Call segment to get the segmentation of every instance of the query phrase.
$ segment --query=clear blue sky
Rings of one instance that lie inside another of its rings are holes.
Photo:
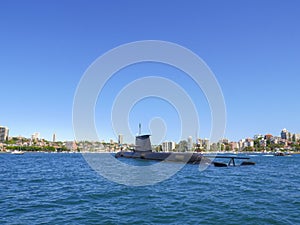
[[[0,109],[0,124],[10,127],[10,134],[28,136],[37,131],[46,139],[50,139],[54,131],[60,140],[73,139],[72,120],[72,111],[73,97],[81,77],[89,65],[98,57],[113,48],[128,42],[152,39],[163,40],[177,43],[190,49],[201,57],[213,71],[223,91],[227,110],[227,124],[225,136],[233,141],[259,133],[271,133],[277,136],[283,127],[300,134],[300,88],[300,1],[241,1],[237,0],[219,1],[210,0],[204,1],[59,1],[28,1],[1,0],[0,5],[0,73],[1,96]],[[138,71],[142,74],[164,73],[171,76],[194,96],[200,96],[196,104],[201,113],[201,129],[199,133],[203,137],[209,137],[209,110],[203,96],[188,80],[172,69],[146,65],[142,68],[128,69],[122,72],[127,73]],[[153,100],[150,113],[143,117],[139,108],[147,107],[146,101],[132,110],[131,125],[133,132],[137,132],[137,121],[142,119],[144,124],[153,115],[165,116],[171,109],[170,105],[160,106],[161,102]],[[99,103],[96,110],[96,121],[100,139],[115,138],[109,126],[110,116]],[[113,85],[103,93],[107,100],[104,104],[109,104],[110,96],[114,96],[123,86],[134,78],[124,79],[116,75],[112,80]],[[166,139],[176,138],[176,126],[169,129]],[[174,113],[170,113],[170,124],[176,124],[178,119]],[[162,109],[158,113],[153,109]]]

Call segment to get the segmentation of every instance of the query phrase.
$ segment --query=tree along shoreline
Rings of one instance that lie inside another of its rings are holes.
[[[38,146],[6,146],[6,150],[17,150],[29,152],[36,152],[41,151],[52,152],[69,151],[71,151],[65,147],[62,147],[56,148],[52,146],[42,146],[44,147]]]

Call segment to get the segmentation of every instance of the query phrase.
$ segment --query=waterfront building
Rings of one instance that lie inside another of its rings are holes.
[[[249,138],[245,139],[242,143],[242,148],[249,147],[254,147],[254,143],[253,139]]]
[[[36,132],[32,134],[31,139],[35,141],[37,141],[39,139],[40,133],[38,132]]]
[[[202,140],[202,145],[206,150],[210,150],[210,143],[209,139],[205,138],[206,139]]]
[[[65,146],[68,150],[73,151],[77,150],[77,145],[75,141],[67,141],[65,144]]]
[[[296,141],[300,140],[300,134],[299,133],[297,134],[293,134],[293,138],[295,142]]]
[[[0,126],[0,142],[2,142],[8,140],[9,132],[9,131],[8,127]]]
[[[278,144],[280,142],[281,138],[279,137],[274,136],[270,138],[271,143],[276,144]]]
[[[269,140],[274,136],[270,134],[266,134],[264,137],[264,139]]]
[[[162,151],[167,152],[169,151],[168,146],[168,142],[163,142],[161,146],[162,150]]]
[[[291,136],[287,129],[285,127],[281,132],[281,138],[287,140],[291,138]]]
[[[167,152],[175,151],[174,150],[176,146],[176,143],[171,141],[169,142],[163,142],[162,145],[162,151]]]
[[[244,146],[245,139],[241,139],[238,143],[238,148],[240,152],[243,148]]]
[[[188,151],[192,151],[193,147],[193,140],[192,136],[189,136],[188,139]]]
[[[239,149],[239,145],[238,142],[230,142],[230,144],[229,145],[231,150],[238,150]]]

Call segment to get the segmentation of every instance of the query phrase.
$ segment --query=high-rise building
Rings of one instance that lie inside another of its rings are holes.
[[[281,132],[281,138],[287,140],[290,138],[290,134],[287,129],[284,128]]]
[[[192,136],[189,136],[188,139],[188,151],[191,151],[193,147],[193,141]]]
[[[123,144],[123,136],[124,135],[120,134],[118,136],[118,144],[121,145]]]
[[[53,133],[53,137],[52,141],[55,142],[56,142],[56,135],[57,134]]]
[[[9,131],[8,127],[0,126],[0,142],[2,142],[8,140],[9,132]]]

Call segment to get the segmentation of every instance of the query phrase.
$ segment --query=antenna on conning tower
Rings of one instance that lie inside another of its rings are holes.
[[[139,123],[139,135],[141,135],[141,123]]]

